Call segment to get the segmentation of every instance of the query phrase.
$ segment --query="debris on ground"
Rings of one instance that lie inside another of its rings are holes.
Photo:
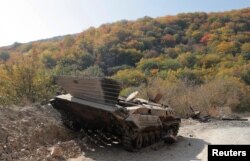
[[[222,120],[231,121],[248,121],[248,119],[238,118],[237,119],[233,118],[222,118]]]
[[[248,119],[239,117],[240,116],[233,115],[229,116],[217,117],[213,117],[209,115],[201,115],[203,114],[199,111],[195,110],[190,106],[191,114],[190,113],[190,118],[191,118],[200,122],[207,123],[205,122],[209,122],[213,119],[214,120],[232,121],[248,121]]]
[[[200,111],[194,110],[193,107],[189,106],[191,107],[189,107],[191,111],[190,117],[195,120],[198,120],[200,122],[210,122],[211,120],[211,116],[207,115],[203,116]]]

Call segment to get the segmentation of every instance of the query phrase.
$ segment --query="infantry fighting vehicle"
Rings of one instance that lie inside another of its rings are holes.
[[[159,99],[161,95],[157,95],[156,98],[150,101],[138,98],[136,96],[138,92],[134,92],[126,98],[120,97],[119,95],[121,88],[120,84],[115,80],[104,78],[96,78],[68,77],[64,76],[56,78],[57,84],[61,86],[67,93],[56,96],[51,102],[52,106],[61,113],[64,124],[68,127],[75,130],[79,130],[82,128],[107,130],[120,137],[123,147],[129,151],[136,151],[144,147],[169,138],[175,139],[179,130],[180,119],[174,115],[173,109],[165,105],[156,103]]]

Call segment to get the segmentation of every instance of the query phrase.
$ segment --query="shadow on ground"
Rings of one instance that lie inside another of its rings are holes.
[[[201,160],[197,158],[197,155],[201,153],[208,143],[200,139],[195,138],[191,138],[179,136],[178,141],[177,143],[171,145],[165,144],[161,146],[156,150],[155,150],[151,147],[145,148],[141,150],[138,152],[128,152],[124,150],[123,149],[121,145],[122,144],[112,144],[112,146],[97,146],[97,144],[95,148],[87,148],[82,146],[82,151],[84,152],[82,158],[89,160],[106,161],[136,161],[140,160],[147,161],[188,161],[192,160],[194,161]],[[81,160],[81,156],[77,161]]]

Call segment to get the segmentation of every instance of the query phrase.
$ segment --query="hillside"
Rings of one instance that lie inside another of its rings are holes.
[[[56,88],[53,84],[52,75],[65,74],[92,76],[109,76],[122,82],[124,89],[121,94],[126,95],[132,91],[139,90],[142,96],[153,95],[159,92],[163,94],[162,102],[170,105],[175,108],[178,113],[184,115],[188,112],[190,107],[200,110],[208,114],[219,115],[233,111],[250,111],[250,35],[250,8],[218,13],[188,13],[156,18],[145,17],[134,21],[123,20],[112,24],[104,24],[97,28],[91,28],[73,36],[69,35],[62,37],[24,44],[15,43],[11,46],[0,48],[0,104],[25,104],[35,102],[43,102],[52,97],[55,92]]]

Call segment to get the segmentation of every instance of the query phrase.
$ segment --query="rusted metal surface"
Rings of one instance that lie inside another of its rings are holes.
[[[95,79],[76,77],[58,77],[57,80],[58,84],[62,86],[69,94],[56,96],[51,102],[52,106],[62,113],[63,118],[67,118],[65,122],[68,127],[72,126],[75,129],[86,128],[84,127],[95,129],[105,129],[119,136],[125,149],[131,151],[136,151],[142,148],[153,144],[165,139],[165,141],[172,137],[176,137],[179,127],[180,119],[176,117],[172,109],[168,106],[155,103],[159,101],[162,96],[158,94],[153,101],[136,98],[137,92],[135,92],[126,99],[121,97],[118,98],[121,88],[118,82],[110,79]]]
[[[62,77],[57,77],[56,82],[64,89],[73,96],[77,98],[94,102],[97,102],[101,104],[115,105],[117,102],[118,97],[121,89],[120,85],[116,81],[109,79],[101,78],[103,79],[92,78],[74,77],[60,76]]]

